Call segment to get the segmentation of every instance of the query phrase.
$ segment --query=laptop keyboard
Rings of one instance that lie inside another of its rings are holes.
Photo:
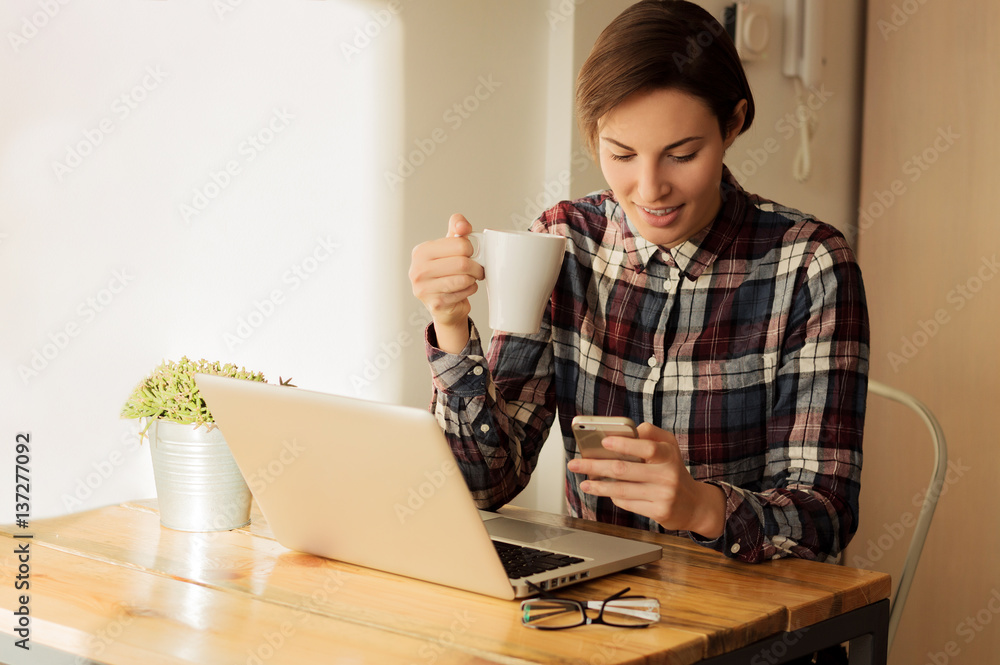
[[[493,540],[494,545],[510,579],[517,579],[582,562],[581,558],[556,553]]]

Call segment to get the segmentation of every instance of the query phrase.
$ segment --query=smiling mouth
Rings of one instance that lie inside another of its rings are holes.
[[[642,206],[637,206],[642,210],[651,215],[659,217],[665,216],[677,210],[680,206],[671,207],[667,208],[663,208],[653,209]]]

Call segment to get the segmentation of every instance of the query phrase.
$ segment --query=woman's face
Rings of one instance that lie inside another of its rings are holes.
[[[720,134],[719,122],[704,102],[695,96],[671,88],[638,92],[625,99],[603,117],[598,125],[600,163],[604,176],[630,221],[642,236],[652,243],[668,248],[681,244],[711,223],[721,206],[720,186],[724,152],[738,135],[745,109],[745,101],[737,107],[738,123],[725,139]]]

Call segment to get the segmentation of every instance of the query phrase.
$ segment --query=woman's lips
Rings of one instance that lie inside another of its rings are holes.
[[[670,225],[676,220],[683,205],[668,207],[649,208],[636,204],[636,206],[646,223],[652,226],[659,227],[665,227]]]

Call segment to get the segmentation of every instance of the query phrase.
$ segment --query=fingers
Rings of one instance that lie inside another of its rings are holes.
[[[448,229],[446,237],[466,236],[474,230],[471,224],[463,215],[456,213],[449,218]]]
[[[477,281],[483,279],[484,273],[482,266],[468,257],[447,255],[436,258],[414,257],[411,263],[409,275],[415,295],[441,293],[449,293],[461,291],[475,285]]]
[[[595,478],[604,478],[636,482],[648,482],[651,478],[644,468],[645,463],[611,459],[590,459],[578,458],[568,462],[567,467],[571,472]]]
[[[665,475],[675,477],[686,471],[676,438],[668,432],[645,423],[637,428],[640,436],[653,436],[657,439],[611,436],[604,439],[602,443],[603,447],[610,451],[642,460],[638,462],[619,459],[578,458],[570,461],[567,468],[574,473],[586,474],[592,477],[601,477],[639,483],[664,483]]]
[[[411,255],[412,261],[431,261],[442,258],[455,257],[471,257],[473,253],[473,246],[471,241],[464,237],[446,237],[424,242],[414,247]]]
[[[679,447],[671,434],[668,440],[662,440],[647,438],[637,438],[614,436],[606,437],[602,443],[603,447],[610,451],[621,455],[639,459],[648,464],[682,463]],[[641,431],[641,427],[637,430]]]
[[[477,281],[485,278],[483,266],[470,258],[473,253],[473,245],[465,236],[472,232],[472,226],[462,214],[454,214],[449,218],[447,236],[419,244],[412,250],[410,270],[408,274],[414,295],[424,303],[437,324],[458,325],[465,321],[471,309],[468,298],[478,290]]]
[[[653,425],[647,422],[643,422],[637,428],[638,439],[646,439],[671,443],[677,445],[677,440],[673,433]]]
[[[657,501],[670,502],[674,494],[672,488],[648,483],[625,482],[605,479],[589,479],[581,483],[581,490],[588,494],[607,497],[617,501],[644,501],[648,502]]]

